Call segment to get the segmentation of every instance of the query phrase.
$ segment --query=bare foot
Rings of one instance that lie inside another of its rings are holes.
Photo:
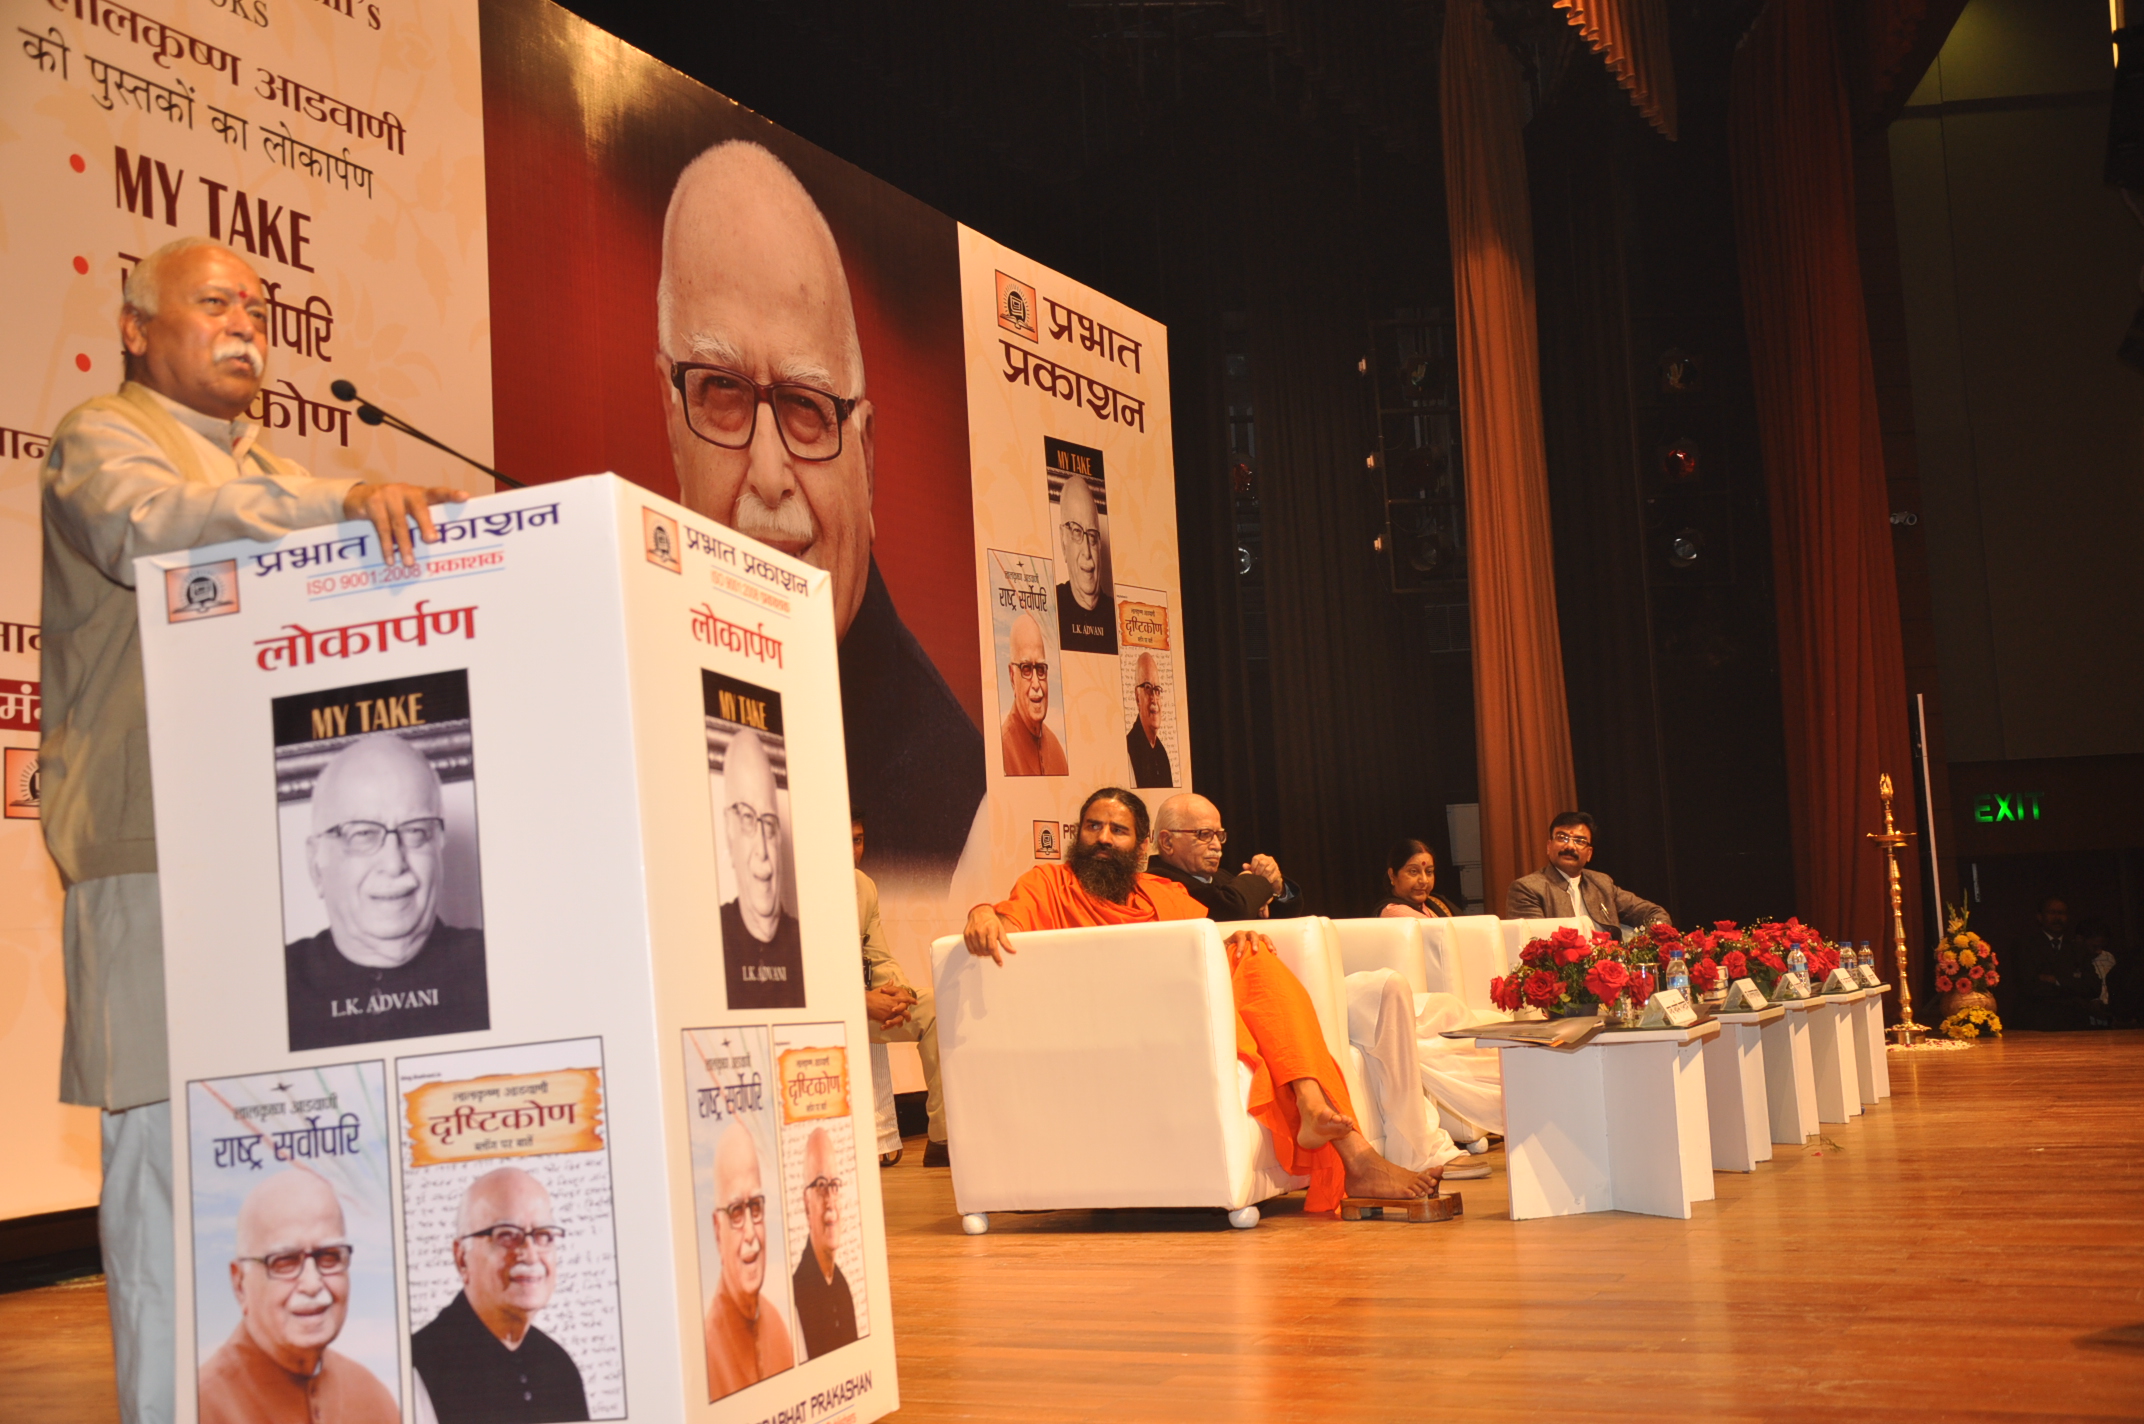
[[[1297,1142],[1300,1147],[1313,1151],[1358,1131],[1354,1121],[1336,1110],[1316,1080],[1305,1078],[1289,1085],[1295,1092],[1300,1114]]]
[[[1345,1173],[1345,1190],[1349,1196],[1395,1198],[1422,1198],[1436,1195],[1441,1169],[1433,1168],[1420,1172],[1413,1172],[1399,1167],[1377,1153],[1358,1135],[1342,1141],[1342,1154]],[[1346,1150],[1352,1144],[1356,1150]]]

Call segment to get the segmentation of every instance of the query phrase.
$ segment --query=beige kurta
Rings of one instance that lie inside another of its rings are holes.
[[[70,1103],[120,1110],[168,1098],[160,932],[145,701],[134,592],[134,558],[242,538],[273,540],[296,529],[336,522],[355,479],[318,479],[260,449],[254,422],[217,420],[129,381],[118,394],[87,401],[61,420],[41,479],[43,520],[41,813],[45,840],[67,887],[63,930],[68,998],[60,1096]]]

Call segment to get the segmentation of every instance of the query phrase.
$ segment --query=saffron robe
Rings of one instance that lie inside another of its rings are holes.
[[[1335,1111],[1354,1119],[1355,1112],[1341,1072],[1327,1048],[1315,1009],[1302,985],[1261,935],[1241,930],[1228,938],[1238,1055],[1253,1075],[1247,1110],[1269,1132],[1277,1161],[1289,1174],[1310,1178],[1306,1209],[1316,1213],[1335,1209],[1344,1195],[1344,1167],[1330,1143],[1311,1151],[1299,1145],[1300,1111],[1288,1084],[1307,1078],[1317,1081]],[[1015,931],[1073,928],[1207,918],[1207,911],[1176,882],[1154,874],[1138,874],[1130,899],[1121,905],[1090,894],[1066,865],[1045,863],[1028,870],[1014,884],[1009,898],[994,907]]]

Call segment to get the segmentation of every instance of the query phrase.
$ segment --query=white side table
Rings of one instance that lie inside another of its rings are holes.
[[[1872,1105],[1891,1096],[1884,1016],[1884,997],[1891,985],[1881,984],[1869,990],[1861,1006],[1861,1043],[1866,1045],[1869,1077],[1863,1084],[1864,1102]]]
[[[1746,1172],[1773,1156],[1763,1043],[1764,1026],[1785,1019],[1785,1007],[1774,1005],[1760,1011],[1717,1015],[1720,1033],[1704,1042],[1703,1049],[1713,1169]]]
[[[1688,1219],[1693,1202],[1713,1199],[1712,1158],[1702,1046],[1721,1031],[1716,1020],[1683,1029],[1606,1031],[1575,1051],[1480,1038],[1478,1046],[1501,1050],[1510,1208],[1514,1220],[1614,1210]]]
[[[1817,1001],[1819,1007],[1810,1014],[1810,1044],[1816,1084],[1818,1116],[1821,1122],[1843,1124],[1862,1112],[1855,1044],[1858,1006],[1868,991],[1858,991],[1820,996]]]
[[[1819,1126],[1809,1017],[1821,1007],[1822,1000],[1782,1000],[1785,1016],[1762,1027],[1769,1118],[1773,1143],[1802,1146]]]

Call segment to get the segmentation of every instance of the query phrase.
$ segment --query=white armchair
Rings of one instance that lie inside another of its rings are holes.
[[[939,939],[931,950],[956,1201],[969,1234],[982,1234],[993,1211],[1131,1208],[1220,1207],[1238,1228],[1257,1224],[1256,1203],[1309,1184],[1281,1170],[1265,1132],[1245,1109],[1250,1074],[1236,1056],[1235,1016],[1223,934],[1213,921],[1201,920],[1019,934],[1004,968],[967,953],[959,936]],[[1276,936],[1276,945],[1300,975],[1325,957],[1322,930]],[[1347,1064],[1345,1002],[1332,1018],[1333,991],[1311,989],[1330,1047],[1337,1027],[1340,1062]]]

